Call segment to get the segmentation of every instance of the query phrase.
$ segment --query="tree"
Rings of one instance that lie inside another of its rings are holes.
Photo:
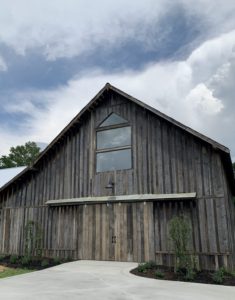
[[[188,246],[190,240],[190,236],[192,232],[190,224],[189,219],[183,216],[175,216],[170,220],[169,227],[169,232],[170,238],[173,243],[175,258],[175,262],[174,271],[176,272],[183,273],[185,280],[192,281],[195,275],[194,269],[196,266],[196,262],[195,258],[189,255]]]
[[[33,162],[38,156],[40,152],[40,149],[35,142],[30,142],[25,143],[25,145],[20,145],[15,147],[11,147],[10,150],[10,154],[6,156],[7,155],[3,155],[0,159],[0,169],[7,168],[22,166],[30,166]]]
[[[231,165],[233,165],[233,170],[235,174],[235,162]]]

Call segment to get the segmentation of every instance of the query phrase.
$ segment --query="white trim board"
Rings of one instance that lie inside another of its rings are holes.
[[[142,194],[128,195],[114,196],[92,197],[73,198],[69,199],[50,200],[46,201],[46,204],[50,206],[70,205],[83,204],[102,203],[123,202],[138,202],[157,201],[178,200],[178,201],[183,200],[195,199],[196,197],[196,192],[191,192],[193,193],[185,193],[163,194]]]

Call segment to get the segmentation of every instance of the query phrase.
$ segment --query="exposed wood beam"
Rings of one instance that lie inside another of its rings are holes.
[[[50,206],[71,205],[82,204],[103,203],[124,202],[137,202],[158,201],[176,200],[180,201],[184,200],[195,199],[196,197],[196,192],[192,192],[194,193],[187,193],[165,194],[144,194],[128,195],[116,196],[94,197],[89,197],[75,198],[69,199],[49,200],[45,203]]]

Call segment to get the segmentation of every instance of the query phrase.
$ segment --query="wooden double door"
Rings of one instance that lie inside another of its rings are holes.
[[[77,217],[77,244],[78,258],[81,259],[104,260],[127,261],[146,261],[154,259],[154,236],[153,213],[153,207],[152,203],[110,203],[106,204],[101,204],[83,205],[79,207]]]
[[[194,249],[198,250],[196,236],[194,233],[197,227],[197,223],[194,223],[196,210],[193,202],[169,201],[160,201],[157,202],[109,203],[59,207],[49,209],[50,214],[48,218],[49,222],[44,230],[48,235],[44,247],[53,251],[51,255],[69,256],[73,253],[72,257],[76,259],[103,260],[128,261],[141,262],[152,260],[156,260],[160,263],[166,263],[165,259],[171,259],[168,253],[173,250],[169,236],[169,223],[173,216],[185,214],[191,222],[192,236],[190,242],[190,249]]]

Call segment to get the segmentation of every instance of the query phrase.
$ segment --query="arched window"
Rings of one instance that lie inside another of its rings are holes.
[[[131,128],[127,120],[112,112],[99,126],[96,133],[96,171],[99,172],[128,169],[132,168],[131,145]]]

